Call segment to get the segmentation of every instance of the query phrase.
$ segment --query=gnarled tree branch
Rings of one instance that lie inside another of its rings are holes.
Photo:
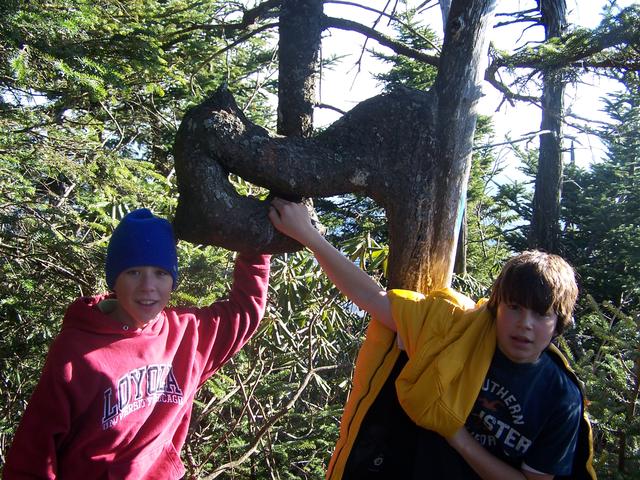
[[[362,102],[321,134],[313,138],[283,137],[273,134],[249,121],[236,104],[230,92],[221,88],[208,100],[187,112],[178,131],[175,147],[176,169],[180,199],[175,221],[176,231],[179,237],[196,243],[213,244],[240,251],[290,251],[300,249],[299,245],[275,231],[266,216],[268,205],[257,200],[240,196],[228,181],[229,172],[278,193],[292,196],[323,197],[353,192],[368,195],[385,207],[389,198],[406,189],[406,183],[422,167],[416,166],[430,148],[432,118],[430,93],[403,88]],[[415,127],[408,130],[398,128],[404,121]],[[235,212],[233,218],[227,218],[230,211]]]

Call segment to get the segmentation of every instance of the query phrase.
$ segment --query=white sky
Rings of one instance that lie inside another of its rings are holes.
[[[324,69],[319,90],[319,101],[347,111],[361,101],[379,93],[380,89],[371,75],[388,68],[365,53],[359,71],[355,65],[361,53],[364,37],[357,33],[333,30],[324,36],[322,48],[324,57],[331,54],[346,55],[341,63],[333,70]],[[502,99],[492,86],[485,83],[482,90],[485,95],[480,104],[480,112],[493,116],[496,129],[496,142],[502,141],[506,137],[517,138],[539,129],[540,113],[536,107],[527,106],[520,102],[513,108],[506,102],[496,111]],[[591,78],[584,78],[582,82],[591,82],[591,85],[583,83],[568,87],[565,108],[584,118],[604,119],[599,98],[618,87],[614,84]],[[599,24],[601,10],[606,0],[566,0],[570,24],[593,28]],[[603,154],[602,146],[596,137],[577,133],[566,129],[566,137],[575,137],[576,161],[580,164],[585,165],[598,160]],[[505,27],[494,31],[492,41],[499,47],[511,49],[516,41],[518,45],[527,40],[542,40],[545,31],[540,27],[529,30],[527,39],[520,39],[521,25],[517,25],[510,29]],[[371,26],[376,17],[353,7],[337,4],[325,4],[325,13],[332,16],[354,19]],[[511,11],[535,7],[536,2],[532,0],[497,0],[497,11]],[[316,126],[325,126],[338,119],[338,114],[328,109],[317,109],[314,115]],[[437,33],[442,31],[440,8],[436,5],[423,14],[424,22],[430,22]],[[382,9],[388,0],[359,0],[372,8]],[[391,52],[373,40],[369,40],[366,47],[387,53]],[[505,147],[504,154],[506,162],[516,162]],[[629,0],[618,0],[619,6],[627,6],[636,2]],[[530,146],[536,148],[539,142],[536,138]],[[382,20],[378,28],[388,23]]]

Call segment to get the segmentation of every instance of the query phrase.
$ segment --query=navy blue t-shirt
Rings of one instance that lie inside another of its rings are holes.
[[[493,358],[486,378],[466,425],[471,434],[493,454],[517,469],[521,468],[523,461],[530,467],[544,473],[559,475],[568,474],[571,469],[581,414],[581,395],[578,388],[545,351],[535,364],[518,364],[511,362],[498,349]],[[437,433],[418,427],[401,408],[395,390],[395,379],[407,360],[406,352],[402,352],[398,361],[374,403],[366,414],[345,466],[343,480],[476,480],[480,478],[457,452]]]
[[[499,458],[519,469],[523,462],[528,466],[542,473],[562,475],[570,473],[581,416],[581,394],[578,388],[545,351],[534,364],[519,364],[511,361],[497,348],[491,365],[471,413],[466,421],[466,428],[486,449]]]

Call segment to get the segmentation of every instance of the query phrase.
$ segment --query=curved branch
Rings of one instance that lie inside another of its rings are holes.
[[[314,105],[316,109],[317,108],[325,109],[333,111],[338,113],[341,115],[345,115],[346,113],[347,112],[335,106],[329,104],[321,103],[317,103]]]
[[[486,70],[485,69],[484,80],[486,81],[499,91],[509,103],[513,106],[513,100],[523,101],[533,103],[540,103],[540,98],[538,97],[518,94],[514,92],[500,80],[496,76],[500,67],[497,62],[492,62]]]
[[[282,196],[323,197],[353,192],[370,196],[383,206],[400,191],[406,191],[406,184],[419,168],[415,164],[423,160],[431,147],[433,119],[431,95],[425,92],[403,88],[362,102],[315,138],[283,137],[273,134],[249,121],[238,107],[230,92],[221,88],[208,100],[188,111],[178,130],[175,147],[175,164],[180,196],[175,221],[177,237],[196,243],[212,244],[239,251],[270,251],[274,253],[301,249],[300,245],[276,231],[267,218],[268,203],[240,196],[226,178],[230,172]],[[413,126],[405,130],[397,127],[404,124]]]
[[[353,21],[340,18],[330,17],[323,15],[323,28],[336,28],[349,31],[353,31],[359,33],[375,40],[380,44],[389,48],[396,53],[434,66],[438,66],[440,57],[426,54],[418,50],[414,49],[379,32],[374,29]]]
[[[636,45],[640,45],[640,30],[636,29],[634,18],[640,17],[640,9],[631,6],[621,12],[614,20],[593,30],[581,30],[564,36],[558,41],[542,44],[534,50],[510,55],[501,56],[493,48],[491,52],[492,60],[485,72],[484,79],[500,92],[511,104],[513,100],[540,103],[540,98],[516,93],[498,79],[497,74],[501,68],[515,69],[520,68],[532,69],[533,73],[554,68],[595,69],[623,69],[635,71],[640,70],[640,60],[625,54],[625,50],[608,52],[609,49]]]
[[[578,68],[582,67],[611,66],[606,63],[609,56],[605,52],[611,48],[631,46],[640,46],[640,30],[636,27],[640,19],[640,6],[629,6],[613,19],[592,30],[583,29],[564,36],[557,41],[543,44],[533,50],[495,58],[490,68],[497,69],[502,67],[517,68],[527,68],[538,70],[561,68],[573,66]],[[637,60],[628,63],[632,67],[638,64]],[[601,53],[604,58],[597,55]],[[615,58],[615,54],[610,56]]]
[[[248,29],[254,25],[260,20],[277,16],[278,12],[270,12],[275,8],[280,6],[281,0],[267,0],[254,8],[244,11],[241,22],[211,25],[203,24],[195,24],[172,33],[172,38],[163,44],[163,48],[168,49],[187,38],[189,38],[191,33],[195,31],[205,31],[214,32],[217,36],[227,37],[236,32]]]
[[[502,17],[507,17],[513,20],[502,21],[498,21],[494,24],[494,28],[498,28],[500,27],[507,26],[519,23],[531,23],[540,24],[540,12],[538,8],[533,8],[531,9],[514,12],[496,13],[496,19]]]
[[[389,14],[383,11],[353,2],[341,0],[325,0],[324,3],[338,4],[352,6],[368,11],[372,12],[385,17],[394,22],[400,25],[408,31],[415,35],[431,46],[434,50],[439,51],[440,47],[432,42],[409,24],[403,21],[394,14]]]

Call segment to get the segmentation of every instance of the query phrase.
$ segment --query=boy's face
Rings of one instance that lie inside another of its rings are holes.
[[[514,304],[502,302],[498,305],[496,322],[498,347],[510,360],[516,363],[533,363],[538,359],[543,350],[547,348],[552,339],[556,329],[557,315],[553,310],[542,315],[533,310]]]
[[[147,266],[129,268],[118,275],[114,288],[119,303],[113,314],[121,322],[134,328],[141,328],[154,319],[164,308],[169,300],[173,284],[173,279],[170,273],[162,268]]]

